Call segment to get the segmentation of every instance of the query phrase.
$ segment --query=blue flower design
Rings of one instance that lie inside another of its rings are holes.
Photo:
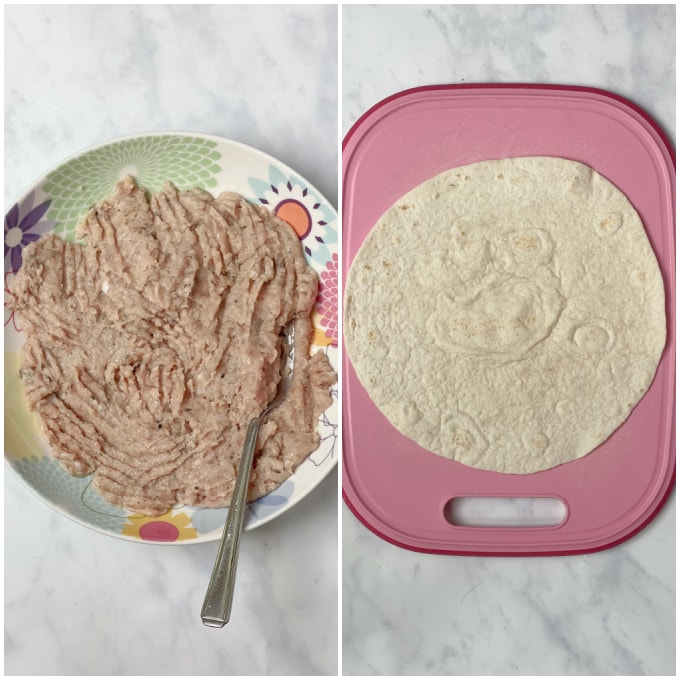
[[[224,526],[228,512],[228,508],[196,508],[192,515],[192,525],[197,531],[201,535],[207,534],[222,528]]]
[[[110,505],[91,488],[92,477],[78,477],[68,474],[58,462],[50,456],[34,456],[29,459],[23,459],[12,462],[12,467],[43,499],[69,517],[94,527],[114,533],[120,533],[125,523],[125,512]]]
[[[21,204],[15,203],[5,217],[5,242],[4,246],[5,258],[5,272],[18,271],[22,262],[22,250],[29,244],[37,240],[44,234],[52,230],[57,222],[42,219],[50,206],[50,201],[48,200],[34,206],[35,192],[31,192]]]
[[[294,491],[294,484],[291,479],[287,479],[280,487],[248,505],[249,509],[258,520],[262,520],[266,517],[279,511],[281,507],[288,503]]]
[[[294,175],[285,175],[276,167],[270,164],[267,180],[251,177],[247,179],[255,197],[254,202],[263,205],[290,224],[295,230],[301,240],[307,260],[315,262],[323,267],[335,251],[338,237],[335,223],[337,218],[333,209],[304,182]]]

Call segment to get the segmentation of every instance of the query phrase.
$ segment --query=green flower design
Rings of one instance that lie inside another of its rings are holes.
[[[125,521],[126,512],[109,504],[91,488],[92,477],[77,477],[69,475],[56,460],[49,456],[41,458],[35,457],[14,462],[13,466],[21,477],[34,489],[69,516],[95,527],[117,533],[121,531]]]
[[[76,227],[92,205],[109,195],[120,178],[127,174],[133,175],[139,184],[151,192],[159,191],[167,180],[181,190],[197,187],[208,190],[218,185],[215,175],[222,170],[217,163],[222,157],[216,149],[217,143],[203,138],[178,135],[159,135],[126,139],[91,150],[65,163],[48,175],[43,190],[51,200],[48,218],[59,222],[53,231],[68,240],[74,240]]]

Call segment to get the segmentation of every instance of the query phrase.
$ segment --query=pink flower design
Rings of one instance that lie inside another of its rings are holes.
[[[332,346],[337,346],[338,342],[338,256],[336,252],[330,261],[326,263],[326,269],[320,274],[319,292],[317,300],[317,309],[321,317],[321,322],[326,330],[326,334],[332,341]]]

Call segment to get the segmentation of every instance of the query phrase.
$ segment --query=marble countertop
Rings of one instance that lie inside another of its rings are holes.
[[[336,206],[338,196],[337,7],[333,6],[116,5],[5,6],[5,208],[38,177],[67,157],[94,144],[136,132],[160,130],[196,131],[234,139],[271,154],[311,181]],[[284,515],[243,536],[232,622],[222,630],[205,628],[200,621],[200,608],[218,544],[214,543],[189,546],[142,545],[100,535],[57,514],[30,493],[6,467],[5,476],[5,673],[12,675],[336,675],[338,659],[338,478],[336,470],[308,496]]]
[[[420,554],[398,548],[371,534],[345,506],[342,511],[343,674],[350,675],[659,675],[675,673],[675,492],[652,523],[632,539],[607,551],[566,557],[501,558],[457,557]],[[604,88],[631,99],[653,116],[674,144],[675,136],[675,6],[548,6],[353,6],[342,9],[342,134],[367,110],[385,97],[411,87],[436,84],[495,82],[559,83]]]

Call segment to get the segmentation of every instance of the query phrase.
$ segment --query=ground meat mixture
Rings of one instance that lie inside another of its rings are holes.
[[[94,474],[94,486],[110,503],[135,512],[158,516],[177,503],[208,507],[229,505],[247,425],[276,394],[281,368],[282,327],[294,318],[296,362],[292,386],[284,403],[270,415],[260,429],[249,495],[251,501],[275,489],[318,444],[317,420],[331,402],[329,389],[337,379],[323,351],[309,355],[312,330],[310,315],[319,288],[315,272],[306,265],[296,233],[285,222],[233,193],[211,194],[201,190],[179,191],[169,185],[149,199],[130,176],[120,181],[111,197],[91,209],[76,233],[85,243],[69,243],[51,234],[26,247],[10,301],[27,331],[20,372],[30,408],[37,413],[55,458],[73,475]]]

